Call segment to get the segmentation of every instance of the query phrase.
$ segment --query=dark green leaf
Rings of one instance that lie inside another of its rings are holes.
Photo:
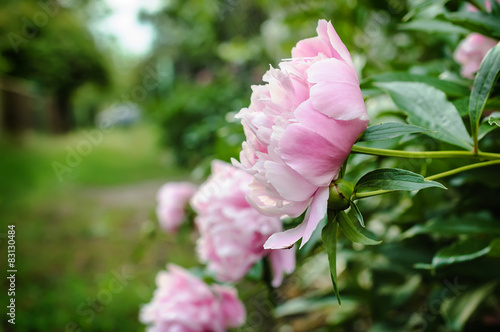
[[[482,12],[477,12],[464,11],[458,12],[448,13],[444,14],[444,18],[448,21],[452,23],[463,27],[470,30],[496,39],[500,38],[500,21],[497,16]]]
[[[417,225],[406,231],[403,235],[404,238],[412,237],[418,234],[433,234],[447,236],[485,234],[500,234],[500,223],[490,217],[486,217],[474,214],[447,219],[432,219],[424,225]]]
[[[362,94],[364,98],[372,97],[375,96],[380,95],[384,93],[381,89],[375,88],[366,88],[362,89]]]
[[[418,82],[426,84],[442,91],[446,94],[450,96],[460,97],[461,96],[470,96],[470,91],[468,87],[464,85],[455,82],[443,80],[435,77],[415,74],[404,72],[390,72],[371,76],[369,79],[370,81],[382,83],[395,82]]]
[[[467,98],[462,98],[455,100],[452,102],[453,104],[456,108],[461,117],[468,115],[468,110],[470,101],[470,97],[465,97]]]
[[[473,137],[477,137],[479,130],[479,123],[487,101],[490,94],[497,80],[500,73],[500,42],[488,52],[482,62],[478,73],[474,81],[469,106],[469,113]],[[499,24],[500,20],[498,20]]]
[[[423,0],[425,1],[412,2],[408,2],[410,9],[403,19],[403,21],[406,21],[413,17],[422,15],[423,12],[431,10],[436,7],[438,10],[443,9],[445,4],[451,0]]]
[[[499,3],[496,1],[492,1],[490,2],[491,6],[491,13],[497,16],[497,18],[500,14],[500,3]]]
[[[488,254],[488,256],[495,257],[500,257],[500,238],[497,238],[492,241],[491,242],[489,246],[490,247],[490,251]]]
[[[478,134],[478,141],[485,137],[486,135],[495,129],[499,128],[500,126],[500,113],[494,113],[489,117],[484,119],[479,127]]]
[[[340,211],[337,217],[340,227],[342,231],[350,240],[354,242],[359,243],[366,245],[378,245],[383,241],[376,241],[369,238],[360,232],[356,227],[349,216],[344,211]]]
[[[325,250],[327,252],[329,264],[330,272],[335,294],[337,298],[339,305],[341,305],[341,301],[338,288],[337,281],[336,263],[337,245],[337,222],[336,220],[338,216],[329,216],[329,219],[326,224],[322,231],[322,238]]]
[[[469,30],[445,21],[438,20],[432,19],[419,19],[400,25],[401,30],[406,30],[423,31],[429,33],[435,33],[460,34],[465,34],[469,32]]]
[[[353,202],[351,200],[350,204],[352,211],[357,220],[359,221],[361,226],[364,227],[365,227],[364,220],[362,214],[359,209],[357,205]]]
[[[374,141],[385,140],[390,139],[408,134],[424,132],[428,130],[412,125],[407,124],[392,122],[388,122],[390,123],[385,123],[369,126],[365,132],[362,138],[363,141]]]
[[[398,108],[405,112],[409,115],[408,119],[410,123],[430,130],[423,133],[434,138],[466,149],[471,151],[473,143],[455,106],[446,100],[445,94],[441,91],[428,85],[421,83],[395,82],[389,83],[378,83],[378,85],[387,90]]]
[[[424,180],[424,177],[418,174],[405,170],[393,168],[381,168],[370,172],[361,177],[357,183],[354,190],[356,192],[360,189],[370,189],[393,190],[418,190],[426,188],[435,187],[446,189],[443,185],[437,182]]]
[[[468,289],[463,293],[460,294],[456,297],[444,302],[441,308],[441,312],[449,329],[453,331],[461,331],[464,327],[467,321],[478,307],[493,291],[498,282],[494,281],[473,289]]]
[[[438,267],[473,260],[477,258],[481,257],[487,254],[490,250],[489,244],[479,240],[472,238],[470,238],[465,240],[456,242],[451,245],[447,247],[443,248],[436,253],[432,260],[432,264],[435,268]]]

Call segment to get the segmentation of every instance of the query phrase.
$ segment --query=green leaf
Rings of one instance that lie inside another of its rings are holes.
[[[262,280],[263,273],[264,269],[264,263],[262,259],[261,259],[247,272],[246,277],[251,280]]]
[[[478,141],[479,141],[492,131],[500,127],[500,114],[499,112],[495,112],[489,117],[484,119],[479,127],[478,134]]]
[[[492,15],[488,13],[478,12],[463,11],[461,12],[445,13],[444,18],[448,21],[459,26],[461,26],[472,31],[477,32],[486,36],[498,39],[500,36],[500,21],[496,15]]]
[[[417,225],[402,234],[403,238],[409,238],[419,234],[432,234],[446,236],[466,235],[489,234],[500,234],[500,223],[490,217],[486,217],[475,214],[471,214],[463,216],[446,219],[432,219],[424,225]]]
[[[418,82],[426,84],[442,91],[447,95],[457,97],[466,96],[470,96],[470,90],[467,86],[450,81],[440,79],[435,77],[423,75],[413,74],[405,72],[390,72],[376,75],[370,77],[369,80],[370,81],[381,83],[398,82]]]
[[[488,52],[482,62],[473,84],[469,106],[469,114],[471,123],[472,135],[474,138],[478,136],[480,120],[489,96],[500,74],[500,42]]]
[[[434,181],[428,181],[424,179],[424,177],[418,174],[405,170],[393,168],[380,168],[382,169],[377,169],[366,174],[360,178],[355,187],[354,192],[356,192],[360,189],[369,189],[392,190],[408,190],[408,191],[424,189],[425,188],[436,187],[446,189],[446,187],[439,183]]]
[[[322,238],[325,250],[327,252],[330,270],[331,278],[333,285],[335,294],[337,298],[338,304],[341,305],[341,301],[338,288],[337,281],[336,263],[337,243],[337,224],[336,220],[338,216],[334,216],[331,221],[327,219],[327,223],[322,231]]]
[[[336,298],[331,296],[323,297],[309,297],[301,296],[288,300],[276,308],[273,316],[277,318],[316,312],[328,313],[335,317],[335,323],[339,324],[354,316],[358,313],[360,304],[358,299],[345,297],[341,309],[338,305],[338,302]]]
[[[364,134],[362,138],[363,141],[374,141],[385,140],[394,138],[408,134],[424,132],[428,130],[416,126],[407,124],[392,122],[388,123],[384,123],[373,125],[368,127]]]
[[[422,83],[393,82],[389,83],[379,83],[378,85],[389,92],[390,96],[398,107],[409,115],[408,119],[410,123],[430,130],[423,133],[434,138],[466,149],[471,151],[473,142],[469,135],[457,110],[453,104],[447,101],[444,93],[438,89]]]
[[[464,328],[466,323],[480,304],[492,293],[498,282],[494,281],[469,290],[460,294],[456,297],[443,302],[441,309],[441,313],[445,320],[448,328],[453,331],[460,331]]]
[[[352,201],[351,200],[350,204],[352,211],[357,220],[359,221],[361,226],[364,227],[365,227],[364,220],[362,214],[359,209],[357,205]]]
[[[349,216],[343,211],[340,211],[337,217],[340,227],[342,231],[350,240],[354,242],[359,243],[366,245],[378,245],[383,241],[376,241],[369,238],[360,232],[356,227]]]
[[[455,100],[452,102],[455,107],[460,115],[462,117],[468,115],[468,110],[470,101],[470,97],[465,97],[467,98],[462,98]]]
[[[496,1],[491,1],[491,13],[497,16],[499,16],[500,14],[500,3],[499,3]]]
[[[431,19],[418,19],[412,21],[408,23],[402,24],[399,27],[403,30],[423,31],[429,33],[434,33],[459,34],[468,34],[469,30],[453,24],[449,22],[439,20]]]
[[[495,257],[500,257],[500,238],[497,238],[492,241],[491,242],[489,246],[490,247],[490,251],[488,254],[488,256]]]
[[[468,0],[470,3],[481,11],[486,12],[488,11],[485,4],[485,0]]]
[[[470,238],[465,240],[456,242],[449,246],[441,249],[434,255],[432,262],[433,267],[437,268],[438,267],[468,261],[470,261],[483,256],[489,253],[490,249],[489,244],[479,240],[472,238]]]

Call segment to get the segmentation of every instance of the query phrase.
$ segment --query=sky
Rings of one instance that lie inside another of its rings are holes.
[[[113,35],[119,43],[123,51],[137,55],[145,54],[149,50],[154,38],[154,31],[150,25],[141,23],[138,18],[139,12],[143,9],[147,11],[154,11],[160,8],[161,0],[104,0],[113,12],[112,14],[101,22],[98,27],[98,31]]]

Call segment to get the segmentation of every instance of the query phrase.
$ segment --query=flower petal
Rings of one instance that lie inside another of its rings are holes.
[[[314,63],[308,68],[307,73],[308,80],[310,83],[333,82],[338,82],[349,83],[359,88],[359,83],[358,79],[357,74],[354,68],[344,61],[333,58],[329,58],[318,61]]]
[[[360,88],[349,83],[324,82],[313,85],[310,91],[312,101],[315,109],[337,120],[351,120],[355,119],[368,120],[368,117],[362,94]]]
[[[347,157],[349,150],[342,149],[328,141],[327,139],[310,129],[301,124],[291,124],[286,130],[280,143],[280,149],[283,161],[312,184],[317,187],[322,186],[327,186],[336,176],[342,164]]]
[[[271,250],[268,256],[272,266],[273,271],[273,275],[272,286],[277,287],[281,285],[285,273],[291,273],[294,271],[296,262],[295,257],[295,247],[290,249],[281,249]]]
[[[307,181],[307,180],[287,165],[271,161],[267,161],[263,164],[266,170],[266,178],[285,200],[296,201],[304,201],[309,199],[314,194],[317,189],[318,188]]]
[[[324,187],[319,189],[315,195],[306,215],[304,219],[307,223],[307,225],[304,231],[302,239],[300,248],[302,248],[306,242],[307,243],[318,224],[325,215],[327,211],[327,204],[329,196],[329,187]]]
[[[292,229],[287,230],[283,232],[276,233],[270,236],[264,245],[264,249],[282,249],[289,248],[302,237],[303,234],[307,225],[306,222],[302,222],[301,224],[296,227]]]

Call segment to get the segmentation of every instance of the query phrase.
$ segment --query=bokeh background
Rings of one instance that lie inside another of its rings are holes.
[[[462,1],[439,1],[419,12],[424,1],[344,0],[335,1],[257,0],[115,0],[57,1],[1,0],[0,9],[0,186],[1,253],[5,253],[7,225],[16,224],[17,312],[15,329],[2,318],[2,328],[6,331],[140,331],[145,328],[138,322],[139,304],[149,302],[155,287],[154,276],[169,261],[185,267],[197,266],[192,233],[185,229],[175,236],[160,233],[154,212],[156,191],[165,181],[187,179],[200,183],[214,157],[226,161],[238,155],[244,136],[234,114],[249,103],[250,84],[260,84],[264,71],[290,56],[291,47],[300,39],[313,36],[319,18],[330,19],[350,51],[362,79],[388,71],[409,70],[416,74],[445,75],[461,83],[452,53],[463,33],[433,34],[401,28],[400,24],[417,14],[430,17],[440,10],[457,10]],[[347,250],[339,261],[350,264],[351,270],[338,280],[354,290],[345,297],[341,312],[333,301],[315,302],[313,309],[307,301],[280,312],[278,321],[257,303],[267,296],[265,286],[247,281],[238,287],[251,315],[247,331],[310,331],[329,322],[338,326],[324,331],[394,331],[421,307],[418,297],[432,289],[432,278],[412,272],[412,263],[428,260],[432,246],[420,239],[403,248],[386,246],[377,253],[379,274],[362,262],[375,262],[369,252],[352,259]],[[403,230],[408,226],[389,225],[404,213],[406,223],[426,219],[421,206],[452,210],[448,200],[460,201],[451,193],[445,198],[428,195],[412,201],[405,194],[364,206],[380,235]],[[310,275],[316,296],[331,292],[327,270]],[[406,167],[418,171],[427,166],[415,160]],[[291,299],[302,292],[285,288],[283,293]],[[380,100],[367,106],[380,110],[387,106]],[[298,308],[317,311],[302,317]],[[392,257],[393,267],[380,256]],[[380,280],[390,283],[376,290]],[[416,300],[405,309],[400,309],[411,299]],[[385,305],[375,304],[383,298]]]

